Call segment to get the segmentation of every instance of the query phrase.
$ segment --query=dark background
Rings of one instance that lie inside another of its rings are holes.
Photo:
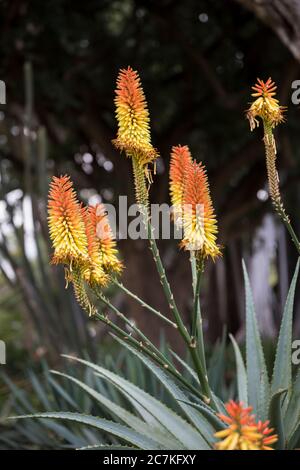
[[[252,2],[246,1],[143,1],[123,0],[79,1],[58,0],[46,1],[0,1],[0,78],[6,82],[7,104],[1,106],[0,139],[2,210],[8,210],[7,194],[22,188],[22,197],[11,204],[10,215],[16,210],[26,194],[30,195],[33,207],[37,239],[46,239],[46,196],[48,179],[53,174],[70,173],[83,199],[99,193],[105,202],[114,202],[120,193],[134,198],[130,163],[113,148],[111,140],[117,134],[113,100],[116,77],[120,68],[130,65],[140,73],[150,112],[153,144],[162,154],[151,193],[152,202],[168,202],[168,170],[171,145],[188,144],[194,157],[206,164],[219,226],[219,241],[224,247],[222,260],[207,266],[202,293],[202,307],[207,337],[213,342],[219,337],[226,322],[229,331],[243,335],[244,296],[241,263],[242,256],[250,267],[257,248],[263,251],[269,231],[264,232],[261,243],[256,231],[263,222],[265,214],[272,213],[270,201],[258,197],[258,190],[266,190],[266,175],[261,128],[251,134],[244,112],[249,103],[251,88],[257,77],[267,79],[270,75],[277,83],[280,102],[288,107],[287,120],[277,131],[282,194],[296,230],[299,234],[299,107],[291,103],[291,82],[300,78],[299,2],[285,1]],[[28,262],[21,223],[0,245],[2,266],[0,317],[4,318],[8,336],[12,338],[12,317],[21,331],[27,323],[26,335],[18,333],[19,342],[40,355],[52,347],[63,350],[72,317],[76,319],[76,334],[81,342],[90,344],[90,330],[81,314],[75,315],[72,310],[78,309],[72,299],[64,306],[58,292],[63,281],[62,271],[54,270],[56,284],[51,292],[47,279],[49,267],[39,266],[36,260]],[[296,259],[295,249],[272,215],[274,245],[267,261],[270,266],[268,290],[260,293],[258,284],[256,298],[267,299],[271,309],[257,308],[264,335],[274,335]],[[144,243],[127,240],[118,243],[126,268],[122,279],[132,290],[163,311],[167,310],[149,251]],[[179,250],[175,241],[159,243],[178,303],[188,317],[190,307],[191,290],[188,256]],[[149,314],[117,293],[111,292],[126,314],[135,317],[151,337],[158,338],[159,323],[149,319]],[[7,274],[3,259],[12,266],[14,277]],[[10,238],[17,239],[17,248],[9,246]],[[68,347],[75,348],[73,332]],[[52,335],[48,345],[47,328]],[[47,251],[41,242],[45,260]],[[295,312],[299,313],[299,301]]]

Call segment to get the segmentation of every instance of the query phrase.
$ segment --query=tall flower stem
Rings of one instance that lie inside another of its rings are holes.
[[[191,250],[190,258],[193,286],[194,299],[193,310],[192,333],[192,337],[196,343],[196,347],[198,348],[200,357],[203,367],[206,382],[207,380],[207,371],[205,353],[203,331],[203,324],[201,312],[200,302],[199,298],[201,286],[201,279],[204,266],[203,265],[203,259],[199,265],[196,258],[195,252]]]
[[[137,202],[140,210],[143,217],[152,254],[160,279],[169,307],[173,314],[180,333],[188,347],[205,397],[205,401],[214,405],[213,400],[205,371],[199,354],[195,347],[195,343],[188,332],[177,307],[175,299],[170,287],[156,242],[150,218],[149,209],[149,203],[148,192],[146,184],[144,169],[139,165],[136,158],[132,158],[134,176]]]
[[[194,297],[193,308],[192,325],[191,334],[192,338],[196,338],[197,334],[197,327],[199,319],[200,313],[200,306],[199,297],[200,293],[201,279],[202,271],[196,269],[196,273],[192,276],[196,278],[193,281],[193,289]]]
[[[135,349],[144,353],[157,364],[167,370],[188,389],[205,402],[206,397],[197,390],[197,388],[190,384],[177,370],[174,366],[146,336],[139,328],[135,325],[121,312],[113,305],[110,302],[102,292],[98,288],[93,289],[95,296],[100,300],[128,325],[136,334],[140,336],[141,340],[139,340],[133,337],[130,332],[125,331],[117,325],[106,315],[101,314],[91,302],[82,282],[80,285],[80,291],[84,289],[84,295],[77,296],[77,299],[82,308],[90,314],[91,314],[91,304],[93,311],[93,318],[95,318],[111,328],[119,338],[121,338],[128,343]]]
[[[263,121],[264,129],[264,141],[266,157],[267,172],[268,176],[269,186],[269,190],[270,194],[275,210],[281,219],[289,233],[294,244],[299,254],[300,254],[300,243],[298,238],[290,222],[289,216],[286,213],[281,197],[279,185],[279,180],[278,173],[276,167],[276,146],[272,126],[268,121],[264,119]]]
[[[149,348],[148,338],[145,337],[138,328],[133,326],[129,320],[104,297],[100,299],[115,313],[125,321],[130,323],[131,328],[136,330],[138,333],[143,335],[145,339],[144,342],[138,340],[125,331],[114,323],[109,319],[108,315],[103,315],[97,312],[95,316],[98,320],[110,327],[116,334],[116,335],[124,340],[128,343],[135,349],[144,353],[157,364],[161,367],[168,371],[172,375],[188,389],[194,393],[202,400],[206,399],[197,389],[197,388],[190,384],[177,370],[171,362],[166,359],[158,349],[154,347],[157,351],[157,353]]]
[[[147,347],[153,350],[153,352],[165,362],[165,367],[168,366],[168,368],[173,366],[172,364],[161,352],[150,340],[136,325],[136,324],[128,319],[123,313],[119,311],[119,309],[112,304],[109,300],[102,292],[98,291],[96,294],[97,298],[100,300],[116,314],[120,318],[127,324],[129,328],[137,334],[144,342]]]
[[[137,295],[135,294],[127,288],[120,282],[115,278],[111,280],[114,284],[126,294],[138,302],[141,306],[145,308],[154,314],[167,323],[171,326],[177,329],[178,328],[177,324],[173,322],[159,311],[155,309],[144,301]]]

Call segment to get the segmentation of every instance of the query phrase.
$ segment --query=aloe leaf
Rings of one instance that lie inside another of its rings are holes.
[[[79,410],[79,406],[67,392],[64,388],[59,385],[52,377],[49,377],[48,380],[49,383],[57,393],[66,403],[77,411]]]
[[[284,423],[287,430],[288,442],[290,440],[295,431],[300,425],[300,367],[294,381],[290,398],[284,419]]]
[[[225,328],[223,331],[222,337],[220,342],[218,341],[214,347],[209,363],[208,374],[210,387],[216,395],[220,396],[222,392],[222,388],[224,378],[225,364],[225,359],[226,339],[227,333]]]
[[[164,371],[160,368],[155,365],[152,361],[147,358],[141,353],[137,351],[119,338],[115,338],[122,346],[126,348],[130,351],[142,361],[161,382],[165,388],[169,391],[170,395],[178,402],[181,408],[190,421],[194,424],[199,432],[206,440],[208,444],[212,441],[214,430],[203,416],[199,413],[191,412],[190,408],[185,405],[185,401],[190,401],[184,393]]]
[[[246,297],[246,352],[247,372],[248,394],[248,402],[253,408],[255,413],[260,419],[264,420],[267,418],[267,414],[269,401],[269,386],[268,375],[260,336],[254,306],[252,294],[249,279],[244,261],[243,262],[243,267],[245,287]]]
[[[77,447],[82,446],[84,445],[86,441],[80,437],[75,435],[74,433],[64,426],[55,422],[48,421],[48,419],[46,423],[46,420],[41,420],[41,421],[44,425],[46,429],[50,430],[56,433],[56,435],[63,439],[72,445],[72,447]]]
[[[114,445],[98,444],[94,444],[96,445],[91,445],[83,447],[78,448],[75,450],[138,450],[137,448],[130,446]]]
[[[185,369],[198,384],[199,384],[199,379],[196,372],[195,372],[191,366],[178,355],[173,351],[172,350],[170,351],[172,355]]]
[[[47,411],[51,411],[51,405],[48,398],[47,393],[45,393],[45,388],[42,387],[41,384],[33,371],[29,371],[28,375],[32,386],[37,398],[39,398],[44,407]]]
[[[161,431],[161,428],[149,426],[142,420],[107,398],[102,395],[81,381],[73,377],[63,373],[52,371],[57,375],[64,377],[75,383],[92,396],[96,400],[122,421],[128,426],[152,439],[156,442],[162,444],[166,448],[174,449],[181,448],[180,442],[175,439],[168,433]]]
[[[300,445],[300,422],[298,422],[298,424],[292,433],[290,438],[288,441],[287,448],[291,450],[295,449],[299,449]]]
[[[237,343],[232,335],[230,334],[229,336],[233,345],[235,356],[236,365],[237,373],[237,379],[238,393],[239,401],[244,403],[245,406],[248,406],[248,393],[247,378],[247,374],[242,356],[240,349]]]
[[[132,399],[133,406],[136,401],[141,407],[143,407],[160,423],[188,449],[208,449],[209,447],[207,443],[202,437],[191,425],[162,403],[136,386],[116,374],[97,365],[81,359],[64,355],[64,357],[68,357],[92,368],[102,377],[107,378],[128,396]]]
[[[269,411],[269,415],[271,427],[273,427],[275,431],[278,436],[278,440],[275,446],[276,449],[283,450],[286,445],[286,441],[282,414],[281,403],[282,395],[287,393],[287,389],[281,389],[276,392],[272,397],[270,403]]]
[[[198,403],[188,402],[182,402],[184,403],[199,411],[205,416],[207,420],[216,430],[217,431],[225,428],[226,427],[225,423],[221,420],[213,410],[205,405],[202,405]]]
[[[273,394],[280,389],[288,389],[288,395],[290,395],[292,384],[292,333],[293,311],[295,290],[299,271],[300,258],[298,259],[293,278],[291,283],[286,302],[282,319],[276,352],[271,389]]]
[[[103,431],[110,433],[115,436],[116,436],[133,445],[145,450],[150,450],[163,449],[163,447],[159,445],[154,441],[131,429],[126,426],[104,419],[93,416],[70,412],[48,412],[31,415],[25,415],[12,417],[8,419],[43,418],[68,420],[70,421],[91,426]]]

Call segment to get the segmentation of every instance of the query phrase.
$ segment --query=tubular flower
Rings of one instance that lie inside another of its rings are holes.
[[[216,219],[210,195],[209,186],[205,167],[200,163],[194,161],[187,165],[185,170],[183,202],[183,221],[184,237],[182,241],[182,246],[187,250],[197,251],[203,259],[209,256],[213,258],[221,255],[220,248],[216,243],[217,225]]]
[[[116,147],[126,152],[127,156],[136,158],[141,166],[147,166],[147,164],[152,162],[158,157],[158,153],[151,144],[149,121],[149,114],[144,94],[138,73],[130,67],[126,69],[121,69],[117,81],[116,96],[115,100],[116,108],[116,115],[118,123],[118,132],[117,137],[113,142]]]
[[[88,246],[89,264],[82,271],[82,275],[85,280],[91,285],[98,285],[103,286],[107,285],[108,281],[108,276],[104,271],[102,255],[100,247],[100,241],[96,235],[96,226],[97,222],[96,213],[96,208],[91,206],[87,207],[82,207],[82,214],[85,226],[86,233]]]
[[[273,428],[269,428],[269,421],[264,422],[260,421],[257,423],[258,432],[262,435],[260,443],[261,447],[261,450],[274,450],[269,446],[277,442],[278,438],[276,434],[271,434],[274,430]]]
[[[229,426],[226,429],[216,432],[214,436],[222,440],[216,444],[216,450],[273,450],[269,445],[277,442],[277,435],[270,435],[273,431],[273,429],[268,428],[269,421],[256,423],[254,415],[252,413],[252,407],[244,407],[242,403],[237,403],[232,400],[225,405],[228,415],[219,414],[218,416]]]
[[[48,206],[48,221],[51,241],[54,248],[54,255],[51,261],[55,264],[63,263],[72,266],[73,262],[79,265],[85,264],[88,259],[87,240],[84,223],[82,217],[81,208],[69,177],[65,175],[58,178],[54,176],[50,186]]]
[[[257,83],[251,89],[255,92],[251,95],[256,98],[247,111],[246,115],[250,123],[251,131],[259,124],[257,117],[259,117],[266,123],[272,127],[274,127],[281,122],[285,120],[283,114],[285,110],[285,107],[280,106],[278,100],[274,98],[277,87],[270,77],[266,82],[265,82],[257,78]]]
[[[103,204],[98,204],[94,207],[91,207],[93,223],[95,230],[96,237],[99,243],[100,252],[103,266],[105,270],[109,273],[115,272],[117,274],[121,272],[123,268],[123,266],[117,256],[118,251],[116,247],[116,241],[108,220],[107,214],[105,208]]]
[[[184,193],[185,181],[185,174],[187,170],[188,166],[192,165],[192,158],[188,146],[182,146],[178,145],[172,147],[171,155],[170,172],[170,191],[171,201],[173,208],[174,219],[176,224],[180,226],[182,225],[182,215]]]

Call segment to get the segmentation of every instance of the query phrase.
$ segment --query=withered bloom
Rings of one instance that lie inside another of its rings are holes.
[[[261,118],[264,122],[272,127],[274,127],[281,122],[284,121],[284,115],[285,107],[279,105],[278,100],[274,98],[277,87],[270,77],[266,82],[265,82],[257,78],[257,83],[251,89],[255,92],[251,94],[255,99],[250,106],[246,113],[246,115],[250,123],[251,131],[260,124],[259,123],[257,118]]]

